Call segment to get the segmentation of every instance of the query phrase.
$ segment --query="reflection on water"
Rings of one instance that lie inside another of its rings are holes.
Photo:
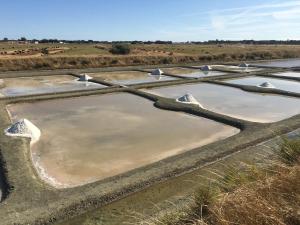
[[[176,80],[177,78],[170,77],[162,75],[160,76],[154,76],[149,73],[136,71],[116,71],[114,72],[104,72],[91,74],[89,74],[95,78],[100,78],[108,80],[113,82],[113,83],[125,85],[132,84],[136,84],[153,82],[164,81],[172,80]]]
[[[257,86],[265,82],[268,82],[275,86],[277,88],[283,90],[300,93],[300,83],[298,82],[290,81],[279,79],[270,78],[254,77],[245,77],[247,78],[243,78],[228,80],[226,82],[235,84],[248,85]]]
[[[27,118],[41,129],[41,140],[32,147],[32,158],[42,177],[47,178],[50,183],[59,187],[71,187],[91,182],[118,174],[206,144],[236,134],[239,130],[213,121],[176,112],[161,110],[154,107],[152,102],[145,99],[127,94],[110,94],[112,95],[93,96],[70,99],[64,99],[32,103],[12,105],[8,107],[13,119]]]
[[[300,113],[300,99],[273,95],[265,95],[246,92],[235,88],[225,87],[217,85],[207,84],[195,84],[193,85],[182,85],[148,90],[146,91],[169,97],[176,98],[185,94],[188,93],[192,94],[206,109],[235,117],[258,122],[275,122],[292,116]]]
[[[268,61],[259,63],[255,63],[255,65],[265,66],[278,67],[300,67],[300,59],[298,58],[296,59],[292,59],[278,60]]]
[[[50,93],[68,91],[90,89],[106,87],[99,84],[88,82],[81,82],[77,81],[74,77],[66,75],[60,76],[46,76],[28,77],[12,78],[8,78],[2,79],[2,83],[0,91],[2,95],[7,96],[15,96],[35,94]]]

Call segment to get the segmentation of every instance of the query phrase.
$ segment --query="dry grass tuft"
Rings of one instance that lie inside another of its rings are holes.
[[[196,191],[193,205],[189,206],[186,210],[179,211],[176,213],[170,214],[160,219],[156,219],[152,224],[159,225],[254,225],[300,225],[300,143],[300,139],[294,140],[290,140],[284,139],[278,154],[279,163],[273,161],[269,167],[258,168],[252,165],[244,165],[243,167],[233,166],[228,166],[224,173],[220,175],[218,180],[205,186]]]

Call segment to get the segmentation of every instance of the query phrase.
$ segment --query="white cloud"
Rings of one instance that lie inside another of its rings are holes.
[[[216,10],[194,14],[184,15],[186,24],[181,24],[180,28],[173,27],[170,31],[165,30],[159,33],[165,35],[166,39],[189,40],[225,39],[287,39],[300,38],[300,0],[296,1],[281,1],[283,0],[265,4],[258,4],[258,5],[235,8]],[[188,17],[190,22],[186,22],[186,17]]]

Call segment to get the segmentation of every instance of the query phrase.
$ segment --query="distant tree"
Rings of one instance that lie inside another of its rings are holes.
[[[112,48],[110,50],[111,53],[113,54],[126,55],[130,53],[131,51],[130,46],[127,44],[113,44]]]
[[[9,38],[5,37],[4,36],[3,41],[8,41],[8,39]]]
[[[22,37],[18,40],[23,41],[25,41],[28,40],[24,37]]]

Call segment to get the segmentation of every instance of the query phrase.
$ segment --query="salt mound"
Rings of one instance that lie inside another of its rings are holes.
[[[212,68],[210,66],[206,65],[204,67],[203,65],[200,69],[200,70],[205,71],[206,71],[206,72],[211,70]]]
[[[9,127],[5,130],[5,134],[9,136],[13,136],[26,137],[31,138],[31,144],[32,144],[38,141],[41,135],[41,131],[32,123],[28,120],[26,119],[21,119]]]
[[[91,77],[90,76],[86,74],[82,74],[81,76],[80,74],[79,81],[88,81],[93,78]]]
[[[188,104],[194,104],[200,106],[202,109],[203,107],[192,95],[187,93],[188,94],[186,94],[183,96],[176,99],[177,102]]]
[[[258,87],[267,88],[275,88],[275,86],[269,82],[265,82],[259,85],[258,86]]]
[[[163,71],[158,68],[158,69],[153,70],[151,73],[151,75],[154,75],[159,76],[163,74]]]
[[[250,66],[244,62],[240,64],[239,67],[246,68]]]

